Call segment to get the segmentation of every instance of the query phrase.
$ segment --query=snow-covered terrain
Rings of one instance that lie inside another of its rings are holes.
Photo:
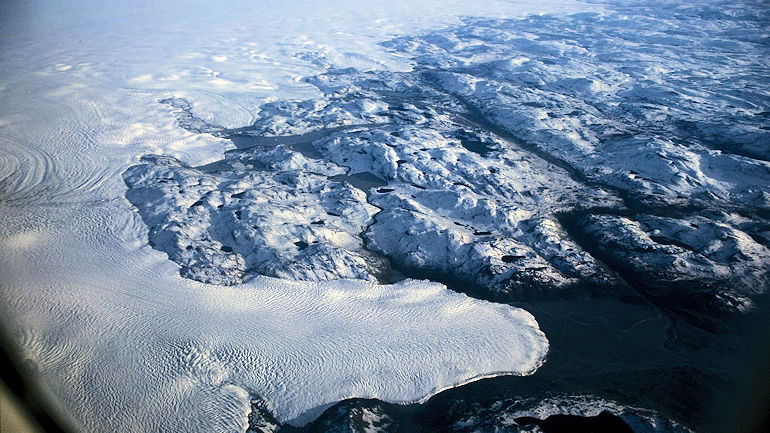
[[[607,291],[627,283],[671,309],[732,311],[750,308],[752,295],[767,291],[770,257],[764,214],[770,209],[770,164],[767,160],[766,70],[757,22],[737,8],[727,10],[735,20],[703,13],[699,7],[669,6],[673,19],[647,15],[629,32],[621,25],[628,10],[563,18],[535,16],[522,20],[466,19],[463,25],[415,37],[396,38],[383,44],[395,53],[411,56],[415,69],[402,72],[334,68],[305,80],[323,92],[322,98],[264,103],[251,125],[223,129],[198,117],[186,99],[163,100],[177,110],[180,126],[192,131],[230,139],[237,148],[216,164],[190,168],[168,159],[148,158],[125,174],[130,198],[150,226],[152,243],[184,267],[182,273],[197,280],[234,284],[255,273],[310,281],[350,277],[387,280],[393,267],[409,274],[444,275],[445,281],[461,281],[496,299],[515,300],[533,293],[569,292],[578,287]],[[711,72],[705,89],[693,89],[705,51],[723,67]],[[660,38],[660,31],[685,32],[688,39]],[[740,41],[734,40],[731,28],[749,27]],[[619,277],[607,271],[602,260],[620,271]],[[327,56],[320,52],[314,60],[326,65]],[[756,92],[746,92],[747,86],[761,86]]]
[[[380,400],[398,403],[422,401],[442,390],[488,376],[533,374],[552,348],[532,315],[521,309],[465,296],[511,302],[598,294],[617,303],[630,293],[657,308],[658,318],[630,316],[624,337],[666,316],[718,333],[722,314],[744,313],[768,287],[770,190],[767,8],[759,2],[623,2],[391,1],[375,5],[357,1],[236,1],[224,6],[204,1],[105,4],[83,0],[64,5],[44,1],[0,6],[0,291],[2,323],[63,412],[83,431],[272,431],[282,423],[305,424],[344,398],[373,398],[371,406],[340,406],[318,420],[325,430],[380,431],[398,423]],[[524,429],[515,419],[566,414],[592,417],[606,410],[638,431],[678,431],[681,427],[650,412],[583,395],[556,399],[511,400],[455,413],[454,430]]]
[[[318,118],[299,108],[285,110],[299,115],[273,127],[277,115],[269,104],[269,117],[261,112],[256,127],[230,136],[226,130],[214,133],[232,137],[239,149],[228,151],[223,161],[192,168],[169,158],[148,157],[125,173],[129,200],[136,205],[151,229],[151,242],[183,266],[183,274],[203,282],[240,283],[246,272],[303,280],[324,280],[341,278],[388,279],[391,265],[379,254],[393,257],[396,265],[455,273],[460,279],[478,273],[477,280],[491,287],[525,283],[524,273],[540,268],[531,278],[559,287],[579,275],[590,281],[604,282],[609,278],[590,256],[559,236],[553,213],[569,209],[576,201],[597,206],[618,200],[605,193],[596,194],[570,179],[562,170],[509,145],[493,135],[470,128],[459,128],[447,114],[404,103],[395,108],[385,104],[371,120],[366,111],[348,110],[342,97],[322,106],[334,106],[346,119],[342,121]],[[494,157],[484,157],[466,147],[485,141],[494,151]],[[291,135],[261,139],[250,134],[276,133],[276,127]],[[183,124],[188,128],[199,120],[182,111]],[[516,239],[531,236],[529,246]],[[394,79],[403,84],[409,78],[399,75]],[[361,125],[368,121],[367,127],[347,128],[348,124]],[[320,131],[311,135],[312,124]]]

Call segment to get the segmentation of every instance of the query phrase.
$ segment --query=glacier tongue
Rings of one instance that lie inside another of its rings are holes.
[[[325,408],[347,397],[375,398],[400,403],[421,401],[446,388],[489,376],[531,374],[544,362],[549,342],[531,314],[520,309],[470,298],[432,282],[409,280],[388,286],[351,279],[325,282],[295,282],[259,276],[242,285],[220,286],[198,283],[174,274],[174,266],[160,253],[142,245],[138,233],[127,233],[128,242],[105,253],[94,248],[87,238],[72,238],[66,229],[56,228],[42,235],[56,242],[25,244],[3,232],[0,243],[17,258],[0,257],[4,280],[15,287],[6,292],[12,301],[3,308],[20,308],[30,317],[46,317],[35,306],[23,306],[26,295],[44,296],[51,302],[43,305],[60,321],[39,320],[24,330],[19,340],[23,356],[45,378],[77,424],[89,431],[139,431],[229,431],[245,428],[255,393],[267,399],[278,421],[301,425],[317,417]],[[97,207],[87,222],[94,228],[106,223],[112,240],[121,233],[112,226],[117,217],[132,221],[131,209],[125,204]],[[79,210],[69,207],[26,220],[32,227],[51,217],[64,228]],[[30,263],[46,268],[49,272],[28,276]],[[83,269],[108,269],[83,279]],[[3,209],[3,217],[14,216],[23,210]],[[74,250],[83,252],[76,258],[66,253]],[[127,308],[141,299],[141,308]]]

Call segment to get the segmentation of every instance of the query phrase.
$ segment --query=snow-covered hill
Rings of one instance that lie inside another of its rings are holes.
[[[219,128],[198,117],[185,99],[163,101],[178,109],[179,124],[189,130],[229,139],[237,146],[216,164],[190,168],[168,159],[148,159],[125,174],[130,198],[151,227],[151,242],[183,267],[183,274],[199,280],[234,284],[255,273],[309,281],[353,277],[388,281],[392,268],[411,275],[443,275],[446,282],[461,281],[495,299],[515,300],[538,293],[548,296],[575,290],[610,291],[628,284],[667,309],[730,311],[750,308],[752,295],[765,292],[770,282],[770,253],[764,216],[770,208],[770,164],[766,159],[768,140],[766,60],[758,21],[737,7],[712,15],[697,7],[672,5],[663,12],[637,8],[559,18],[536,16],[521,20],[466,19],[461,26],[383,43],[395,53],[412,57],[413,70],[406,72],[336,69],[305,79],[324,93],[319,99],[263,103],[253,123],[239,128]],[[703,70],[706,60],[721,65],[719,70]],[[324,53],[316,53],[315,63],[328,64]],[[737,40],[734,30],[746,29]]]

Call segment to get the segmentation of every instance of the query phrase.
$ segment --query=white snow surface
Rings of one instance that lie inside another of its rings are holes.
[[[165,91],[180,96],[191,96],[199,118],[227,127],[245,125],[265,99],[309,98],[318,94],[317,89],[300,80],[330,66],[362,69],[409,70],[410,64],[404,58],[390,54],[379,44],[392,37],[415,33],[459,23],[462,16],[517,17],[533,13],[561,13],[599,9],[574,0],[524,1],[487,0],[475,2],[459,0],[395,1],[329,0],[325,1],[233,0],[223,3],[201,0],[188,1],[174,0],[157,4],[136,0],[106,3],[93,0],[80,0],[64,3],[48,0],[40,0],[17,5],[3,5],[0,37],[8,46],[4,46],[4,71],[42,72],[72,76],[98,76],[126,89]]]
[[[23,354],[44,376],[69,413],[86,431],[245,431],[251,391],[264,396],[275,408],[279,420],[301,424],[311,420],[332,403],[348,397],[374,397],[395,402],[418,401],[455,384],[491,375],[532,373],[542,361],[549,345],[532,316],[524,311],[459,295],[433,282],[409,281],[389,286],[350,280],[322,283],[296,283],[260,277],[244,285],[228,287],[205,285],[181,278],[167,259],[131,236],[139,221],[131,215],[116,215],[114,204],[95,207],[85,223],[101,236],[64,230],[34,231],[33,227],[66,223],[78,214],[73,208],[46,215],[47,224],[34,215],[29,221],[32,230],[9,236],[3,232],[3,249],[13,255],[2,260],[5,301],[4,314],[13,314],[23,327],[19,334]],[[3,218],[21,219],[29,209],[4,210]],[[125,245],[100,251],[88,240]],[[116,224],[122,233],[109,231]],[[31,274],[29,268],[45,270]]]
[[[547,5],[500,2],[386,2],[373,7],[367,2],[241,2],[225,6],[211,2],[165,2],[161,5],[80,1],[67,3],[39,2],[2,6],[0,82],[0,309],[2,319],[61,407],[83,431],[245,431],[251,391],[262,395],[274,405],[278,419],[302,425],[330,404],[347,397],[371,397],[400,402],[421,400],[443,389],[487,375],[532,373],[542,362],[549,344],[532,316],[522,310],[472,299],[430,282],[408,281],[391,287],[350,280],[321,283],[302,283],[259,277],[246,284],[222,288],[181,278],[176,265],[147,245],[146,228],[127,200],[121,174],[145,153],[165,154],[194,165],[219,160],[229,141],[179,129],[172,108],[157,101],[171,97],[185,97],[197,117],[226,128],[248,124],[264,101],[313,96],[317,91],[299,78],[319,73],[329,66],[407,70],[408,64],[375,44],[387,37],[453,24],[459,15],[519,16],[528,12],[575,11],[573,2],[555,1]]]

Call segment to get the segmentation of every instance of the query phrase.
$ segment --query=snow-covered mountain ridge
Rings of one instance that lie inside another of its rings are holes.
[[[306,79],[325,95],[313,100],[272,102],[262,105],[253,125],[235,129],[216,128],[193,115],[186,100],[163,100],[177,110],[181,127],[230,139],[237,146],[218,163],[191,168],[167,158],[148,158],[125,173],[129,196],[151,228],[150,241],[182,266],[184,276],[230,285],[256,274],[311,280],[350,278],[390,281],[396,269],[409,275],[437,275],[446,282],[463,281],[487,298],[513,300],[538,294],[568,294],[573,291],[612,292],[630,286],[672,309],[740,310],[751,306],[750,296],[767,291],[770,260],[767,214],[770,209],[770,164],[764,156],[768,153],[767,60],[761,56],[763,40],[756,18],[738,8],[708,11],[689,6],[671,6],[663,11],[645,10],[630,21],[621,6],[617,12],[563,17],[536,16],[513,20],[467,19],[462,26],[383,43],[395,53],[411,57],[415,68],[408,72],[337,69]],[[720,65],[718,69],[702,69],[705,61]],[[323,52],[314,61],[324,64]]]

